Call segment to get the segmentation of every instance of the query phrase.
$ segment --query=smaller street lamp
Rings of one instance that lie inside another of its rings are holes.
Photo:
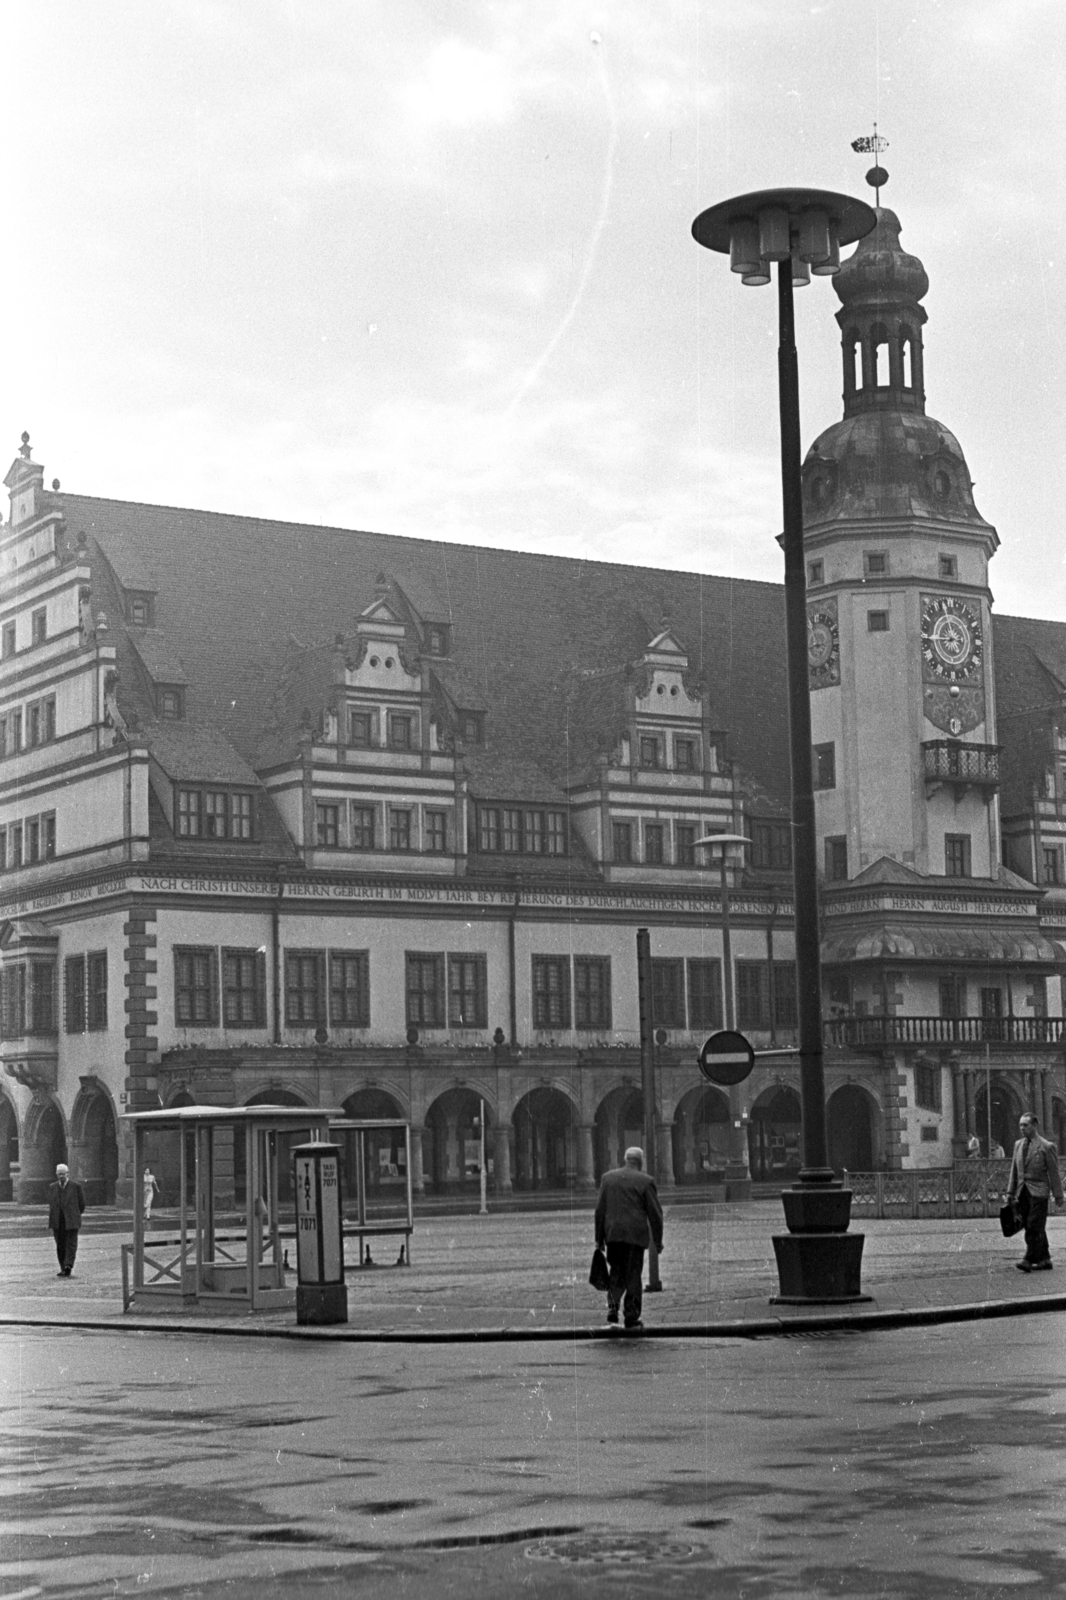
[[[735,1030],[735,988],[731,946],[730,889],[727,867],[743,866],[745,849],[752,841],[745,835],[729,833],[707,834],[696,841],[696,847],[710,850],[720,869],[720,884],[723,952],[723,981],[725,1008],[725,1026],[728,1031]],[[728,1087],[730,1107],[730,1163],[726,1174],[730,1198],[746,1198],[750,1191],[750,1175],[740,1085],[735,1084]]]

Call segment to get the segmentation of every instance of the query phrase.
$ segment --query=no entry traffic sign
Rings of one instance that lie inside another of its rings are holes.
[[[754,1047],[742,1033],[723,1029],[711,1035],[705,1042],[699,1054],[698,1063],[701,1071],[706,1078],[718,1085],[727,1086],[740,1083],[748,1077],[753,1069],[755,1057]]]

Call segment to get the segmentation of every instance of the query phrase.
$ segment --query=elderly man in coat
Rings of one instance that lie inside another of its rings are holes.
[[[81,1185],[69,1179],[69,1170],[65,1162],[56,1166],[56,1181],[51,1184],[48,1191],[49,1211],[49,1228],[54,1234],[59,1265],[58,1277],[71,1277],[77,1250],[81,1219],[85,1206],[84,1194]]]
[[[1046,1226],[1050,1197],[1053,1192],[1057,1205],[1063,1205],[1064,1197],[1056,1151],[1052,1143],[1040,1135],[1037,1118],[1027,1111],[1019,1120],[1020,1137],[1015,1144],[1006,1200],[1015,1203],[1025,1229],[1026,1255],[1016,1266],[1023,1272],[1052,1269]]]
[[[641,1328],[643,1262],[649,1239],[653,1239],[659,1252],[663,1250],[663,1214],[654,1181],[643,1170],[643,1152],[638,1146],[625,1150],[624,1166],[607,1172],[602,1179],[595,1214],[595,1241],[598,1249],[605,1249],[609,1270],[607,1323],[617,1325],[624,1293],[624,1323],[626,1328],[635,1330]]]

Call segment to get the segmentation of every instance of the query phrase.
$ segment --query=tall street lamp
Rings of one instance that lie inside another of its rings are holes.
[[[771,282],[773,262],[778,266],[779,347],[778,360],[792,803],[793,866],[803,1160],[796,1186],[782,1194],[788,1235],[774,1237],[782,1302],[860,1299],[862,1236],[848,1235],[851,1195],[836,1180],[828,1161],[824,1082],[814,799],[812,776],[805,571],[803,537],[798,374],[794,327],[793,285],[839,271],[839,249],[865,236],[876,224],[876,212],[863,201],[824,190],[774,189],[744,195],[704,210],[692,224],[693,237],[706,248],[729,254],[731,268],[751,287]]]
[[[707,834],[696,841],[696,845],[710,850],[720,869],[724,1001],[726,1030],[732,1032],[735,1028],[735,991],[731,944],[730,887],[727,868],[743,865],[743,850],[752,843],[748,836],[730,833]],[[730,1119],[729,1164],[726,1169],[727,1199],[749,1198],[751,1180],[742,1107],[742,1092],[739,1083],[728,1086]]]

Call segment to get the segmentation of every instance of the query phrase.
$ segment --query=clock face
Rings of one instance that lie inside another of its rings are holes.
[[[839,682],[839,634],[836,601],[828,601],[808,610],[808,646],[809,680],[811,689],[823,687]]]
[[[921,644],[925,675],[928,680],[954,684],[976,679],[980,673],[983,647],[979,615],[969,604],[954,596],[923,598]]]

